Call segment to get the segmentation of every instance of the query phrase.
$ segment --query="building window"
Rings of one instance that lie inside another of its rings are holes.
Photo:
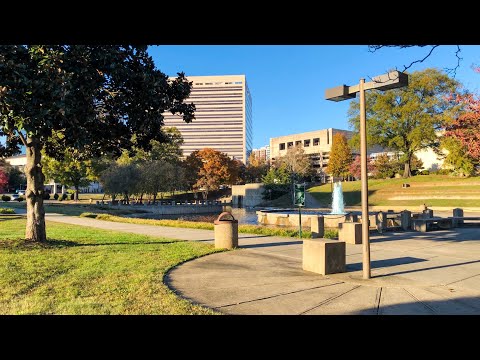
[[[327,130],[327,144],[329,144],[329,133]]]
[[[279,146],[279,150],[285,150],[285,143],[280,143]]]
[[[304,147],[309,147],[310,145],[310,139],[306,140],[304,140]]]
[[[234,82],[234,84],[242,84],[242,82],[240,81],[236,81],[238,82]]]
[[[293,147],[293,142],[288,142],[287,144],[287,148],[289,148]]]
[[[295,141],[295,144],[296,146],[301,145],[302,141],[301,140],[299,141]]]
[[[213,85],[213,83],[205,83],[205,85]]]
[[[320,142],[320,139],[318,138],[314,138],[313,141],[313,146],[318,146]]]

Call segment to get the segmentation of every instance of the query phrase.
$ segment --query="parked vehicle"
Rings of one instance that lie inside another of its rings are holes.
[[[25,190],[18,190],[17,193],[19,196],[25,196]]]
[[[11,196],[11,200],[15,200],[19,198],[19,195],[17,194],[12,194]]]

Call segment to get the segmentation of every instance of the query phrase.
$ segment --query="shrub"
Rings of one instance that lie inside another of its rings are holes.
[[[43,198],[45,200],[49,200],[50,198],[50,194],[45,192]]]
[[[7,201],[11,201],[11,197],[7,195],[2,195],[2,201],[9,202]]]
[[[15,214],[15,213],[14,209],[8,208],[0,208],[0,214]]]
[[[68,196],[66,193],[64,194],[62,194],[62,200],[67,200]]]
[[[440,175],[450,175],[452,171],[451,169],[441,169],[437,171],[437,174]]]
[[[429,175],[430,174],[429,170],[423,170],[423,172],[422,170],[420,174],[423,175]]]
[[[99,214],[89,212],[85,212],[79,215],[81,217],[93,218],[97,218],[97,215]]]
[[[56,192],[53,197],[54,197],[55,200],[58,200],[59,196],[58,192],[57,194]]]
[[[24,198],[21,196],[20,196],[16,199],[19,203],[20,202],[24,201]]]

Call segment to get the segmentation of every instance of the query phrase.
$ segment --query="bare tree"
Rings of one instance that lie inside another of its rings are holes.
[[[407,65],[403,65],[402,72],[407,70],[411,68],[414,64],[422,63],[432,55],[433,53],[440,45],[368,45],[369,51],[373,53],[384,48],[398,48],[403,49],[415,47],[427,48],[428,50],[423,58],[415,60],[411,62]],[[460,45],[456,45],[455,55],[456,59],[456,66],[449,68],[444,68],[444,71],[454,77],[456,76],[457,69],[460,67],[460,64],[463,59],[464,58],[460,57],[461,49]]]

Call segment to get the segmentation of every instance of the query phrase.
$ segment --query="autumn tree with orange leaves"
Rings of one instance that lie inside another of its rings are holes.
[[[470,93],[465,95],[458,95],[455,100],[463,105],[463,112],[445,127],[446,132],[443,141],[443,145],[449,152],[444,162],[452,167],[455,173],[466,175],[471,175],[475,170],[475,166],[480,163],[480,98]]]
[[[221,185],[228,184],[232,184],[236,182],[239,172],[239,161],[232,159],[226,154],[210,148],[205,148],[195,153],[195,157],[201,160],[202,164],[197,173],[197,180],[193,188],[201,189],[204,200],[208,198],[208,193],[214,190],[218,190]]]

